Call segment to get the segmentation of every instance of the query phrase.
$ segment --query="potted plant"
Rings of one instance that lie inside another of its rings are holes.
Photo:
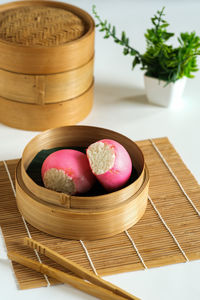
[[[154,15],[151,19],[153,26],[153,28],[147,30],[145,34],[146,44],[146,51],[143,55],[136,49],[129,44],[129,39],[123,30],[121,34],[121,38],[117,37],[116,32],[116,28],[106,21],[102,21],[99,15],[97,14],[95,5],[93,8],[93,12],[94,16],[98,22],[96,24],[100,31],[105,33],[104,38],[113,38],[114,42],[122,46],[123,46],[123,54],[133,56],[132,69],[134,69],[136,65],[141,64],[141,70],[145,70],[144,77],[147,99],[152,103],[168,107],[173,100],[181,97],[184,87],[186,77],[191,78],[195,76],[191,73],[198,71],[197,60],[197,55],[200,55],[200,38],[195,32],[187,33],[181,33],[178,39],[179,47],[174,47],[168,43],[169,39],[174,36],[174,33],[168,32],[166,27],[170,26],[164,18],[164,7]]]

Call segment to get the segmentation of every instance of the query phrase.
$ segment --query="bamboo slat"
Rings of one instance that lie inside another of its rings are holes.
[[[161,158],[149,140],[136,142],[142,150],[150,173],[150,196],[157,208],[184,250],[189,260],[200,259],[200,219],[198,215],[176,181],[171,174]],[[185,262],[183,255],[171,235],[163,224],[152,205],[148,203],[146,211],[142,219],[127,231],[135,243],[139,252],[148,268],[181,262]],[[136,251],[125,233],[124,232],[115,236],[105,239],[84,242],[96,270],[99,275],[113,274],[134,270],[143,269],[144,267]],[[21,245],[23,242],[23,238],[27,236],[27,232],[20,214],[17,210],[15,198],[10,183],[4,164],[0,161],[0,223],[3,233],[8,251],[14,251],[20,254],[28,256],[29,258],[37,260],[34,252]],[[186,193],[195,205],[198,210],[200,210],[200,187],[190,172],[186,167],[178,154],[170,143],[167,138],[162,138],[153,140],[182,185]],[[79,241],[56,238],[41,232],[27,223],[29,231],[32,237],[47,246],[51,249],[92,271],[90,263]],[[14,263],[13,266],[20,289],[24,289],[48,285],[45,278],[40,274]],[[15,169],[18,160],[15,160],[6,162],[13,181]],[[42,262],[54,267],[62,269],[47,258],[41,255]],[[54,284],[58,282],[49,277],[50,283]],[[18,239],[20,243],[15,243]]]

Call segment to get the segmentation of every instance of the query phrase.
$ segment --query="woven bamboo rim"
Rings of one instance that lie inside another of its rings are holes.
[[[55,74],[45,75],[32,75],[15,73],[8,71],[4,70],[0,70],[0,91],[1,97],[11,100],[24,103],[37,104],[55,103],[68,100],[79,96],[85,92],[91,85],[93,80],[93,74],[94,56],[91,60],[84,65],[76,69],[65,72]]]
[[[71,208],[97,209],[102,208],[111,207],[126,200],[138,191],[143,183],[144,179],[144,158],[142,152],[134,142],[128,138],[116,132],[103,128],[88,126],[67,126],[48,130],[38,135],[29,142],[25,148],[22,155],[21,174],[23,182],[29,191],[42,200],[60,206]],[[115,192],[98,196],[82,197],[84,196],[71,196],[63,193],[59,193],[45,188],[36,184],[28,175],[26,171],[30,163],[38,152],[42,150],[58,147],[73,147],[78,146],[87,147],[92,143],[103,138],[114,139],[123,145],[129,153],[133,162],[134,167],[138,174],[138,179],[125,187]]]
[[[92,108],[93,100],[93,94],[94,82],[86,92],[79,96],[75,98],[65,101],[57,103],[53,103],[42,105],[38,105],[32,104],[13,101],[2,97],[0,97],[0,121],[4,124],[8,126],[20,129],[36,131],[46,130],[47,129],[60,126],[76,124],[82,120],[88,115]]]
[[[33,226],[42,231],[55,236],[71,239],[82,239],[95,240],[112,236],[126,230],[138,222],[143,215],[146,209],[147,203],[149,180],[149,176],[147,168],[145,168],[145,174],[143,183],[139,190],[132,196],[125,201],[114,206],[115,207],[104,209],[70,209],[57,206],[43,201],[30,192],[24,184],[21,175],[21,160],[17,167],[16,174],[16,196],[18,208],[26,220]]]
[[[13,10],[25,7],[33,7],[40,6],[50,8],[56,8],[71,12],[81,19],[85,25],[86,32],[78,39],[60,45],[47,47],[45,46],[34,45],[28,46],[20,45],[16,43],[10,43],[4,40],[0,40],[0,50],[1,54],[0,59],[0,68],[14,72],[28,74],[48,74],[64,72],[74,69],[83,65],[89,61],[94,56],[94,30],[95,26],[92,17],[85,11],[77,7],[61,2],[48,1],[21,1],[4,4],[0,6],[0,14],[12,9]]]

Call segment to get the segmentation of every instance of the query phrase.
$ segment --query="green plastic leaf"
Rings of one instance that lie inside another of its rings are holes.
[[[167,23],[163,23],[161,26],[161,28],[165,28],[169,26],[169,24]]]
[[[136,65],[140,63],[140,61],[138,57],[136,56],[133,61],[132,64],[132,69],[134,69]]]
[[[104,39],[108,39],[110,36],[107,32],[106,35],[105,34]]]
[[[122,31],[121,38],[122,41],[125,45],[126,41],[126,35],[124,31]]]
[[[129,44],[129,38],[126,38],[125,43],[125,44],[128,48]]]
[[[131,49],[131,53],[130,51],[131,56],[135,56],[137,53],[137,51],[133,49]]]
[[[120,42],[120,40],[116,38],[115,37],[114,42],[119,44]]]
[[[116,29],[115,26],[113,26],[112,30],[112,34],[114,37],[116,33]]]
[[[129,52],[128,48],[124,48],[123,51],[124,56],[125,55],[129,54]]]

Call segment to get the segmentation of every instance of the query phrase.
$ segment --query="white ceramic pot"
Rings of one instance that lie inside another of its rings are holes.
[[[172,103],[180,101],[181,98],[183,93],[186,81],[186,77],[182,77],[184,78],[178,80],[174,83],[171,83],[166,86],[166,82],[161,80],[159,81],[158,79],[150,77],[144,75],[144,82],[146,91],[146,95],[149,102],[160,106],[167,107],[171,105]]]

